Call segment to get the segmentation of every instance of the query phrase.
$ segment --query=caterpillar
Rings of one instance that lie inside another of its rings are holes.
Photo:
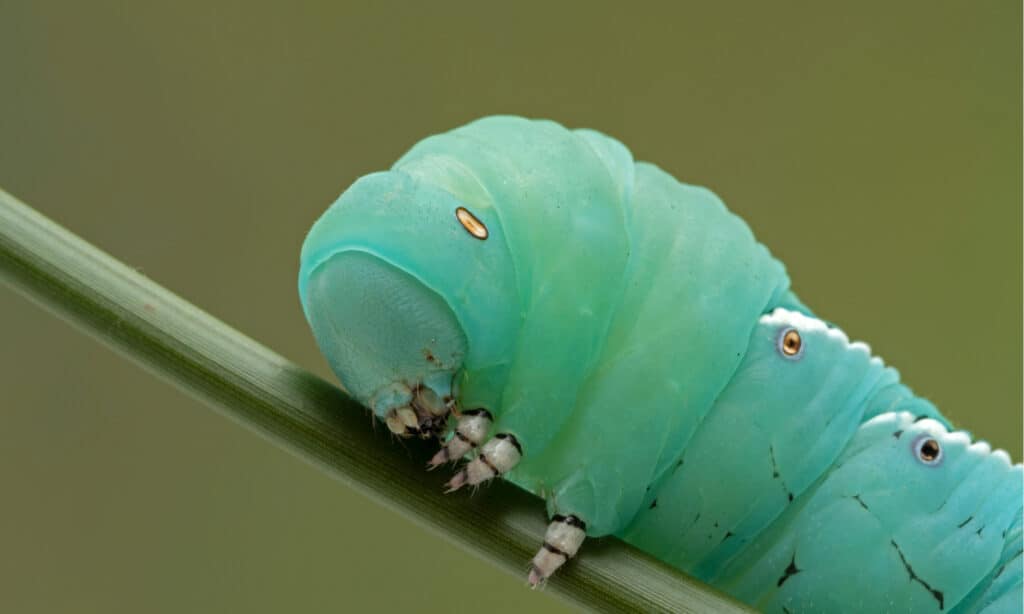
[[[302,247],[298,294],[314,337],[343,386],[400,437],[436,437],[441,444],[429,467],[461,463],[446,487],[450,492],[500,477],[544,498],[550,519],[544,542],[530,564],[529,583],[536,587],[579,551],[586,537],[614,535],[766,612],[869,611],[1020,612],[1022,596],[1021,529],[1024,470],[1005,453],[954,429],[935,406],[902,383],[896,370],[806,307],[792,290],[785,268],[710,190],[681,183],[651,163],[637,162],[623,144],[594,130],[570,130],[555,122],[496,115],[419,141],[388,170],[361,177],[314,223]]]

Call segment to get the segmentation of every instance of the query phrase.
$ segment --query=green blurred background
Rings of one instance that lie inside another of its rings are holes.
[[[299,245],[311,221],[357,176],[390,165],[414,140],[497,111],[547,117],[608,132],[686,181],[713,187],[789,267],[797,289],[811,306],[873,348],[952,418],[1021,458],[1021,3],[865,2],[823,8],[817,3],[746,3],[658,10],[616,5],[523,3],[501,9],[450,3],[291,3],[274,8],[249,2],[45,2],[0,0],[0,186],[161,283],[300,364],[329,377],[302,318],[295,289]],[[2,416],[0,435],[0,612],[565,611],[569,606],[481,562],[346,488],[218,415],[9,291],[0,291]]]

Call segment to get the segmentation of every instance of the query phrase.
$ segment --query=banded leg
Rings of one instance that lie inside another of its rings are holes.
[[[554,515],[547,529],[543,545],[531,562],[531,568],[528,578],[529,585],[534,588],[551,576],[554,572],[577,553],[585,538],[586,525],[582,520],[573,515],[566,516]]]
[[[514,435],[507,433],[498,433],[483,446],[479,455],[473,459],[454,476],[446,485],[446,494],[455,491],[465,485],[475,486],[508,472],[519,462],[522,456],[522,449]]]
[[[464,410],[459,417],[453,435],[437,454],[429,461],[428,468],[433,469],[445,463],[458,460],[483,443],[489,431],[493,419],[490,413],[484,409]]]

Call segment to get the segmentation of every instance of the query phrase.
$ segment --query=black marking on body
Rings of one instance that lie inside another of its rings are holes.
[[[916,423],[923,420],[927,419],[931,416],[925,415],[920,415],[916,416],[913,422]]]
[[[586,523],[576,516],[572,515],[567,516],[559,514],[557,514],[551,517],[552,522],[557,522],[578,528],[584,531],[586,530]]]
[[[957,528],[962,528],[966,526],[973,518],[973,516],[970,516],[962,522],[958,525],[957,524]]]
[[[786,606],[782,606],[782,611],[783,609],[784,614],[792,614],[791,610],[789,610]]]
[[[777,583],[777,587],[781,587],[788,579],[794,575],[798,574],[802,570],[798,569],[795,563],[795,552],[791,560],[791,561],[784,571],[783,575],[779,579]]]
[[[791,502],[794,500],[794,495],[788,488],[783,478],[782,478],[775,459],[773,446],[769,446],[769,452],[772,469],[772,477],[779,480],[784,492],[786,493],[788,501]]]
[[[654,499],[649,506],[648,510],[649,509],[653,509],[656,508],[658,504],[657,499]]]
[[[476,448],[477,444],[469,439],[469,438],[460,431],[456,429],[454,436],[464,443],[468,444],[472,448]]]
[[[546,541],[543,544],[543,548],[549,552],[562,557],[566,560],[570,559],[569,555],[560,549]]]
[[[480,454],[478,457],[484,465],[488,467],[494,476],[500,475],[500,473],[497,469],[492,463],[486,456],[485,454]]]
[[[734,536],[735,535],[731,531],[727,531],[725,535],[721,541],[720,540],[720,544],[723,543],[730,538]]]
[[[980,538],[982,537],[982,533],[985,527],[985,525],[983,525],[978,529],[975,531],[976,535]]]
[[[475,409],[465,410],[461,412],[462,415],[473,416],[481,416],[485,417],[490,420],[493,419],[492,415],[488,410],[481,408],[477,408]]]
[[[515,436],[509,433],[499,433],[495,435],[496,438],[509,441],[516,449],[519,454],[522,455],[522,448],[520,444]]]
[[[925,581],[916,574],[906,559],[900,548],[894,540],[891,540],[891,544],[895,549],[909,576],[911,582],[915,581],[921,584],[936,599],[939,604],[940,610],[944,610],[944,597],[943,592],[933,588]]]
[[[900,438],[904,431],[902,430],[898,430],[893,433],[893,437],[896,439],[900,439]]]
[[[853,500],[854,499],[859,503],[861,507],[868,511],[870,511],[870,509],[866,504],[861,498],[859,494],[852,496]]]
[[[684,457],[681,457],[677,462],[674,467],[673,470],[673,475],[684,463]]]

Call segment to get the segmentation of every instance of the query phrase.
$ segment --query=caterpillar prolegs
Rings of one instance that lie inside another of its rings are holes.
[[[430,467],[460,463],[447,487],[453,491],[501,477],[545,498],[552,523],[530,566],[529,583],[539,584],[579,551],[585,536],[617,536],[765,611],[1020,611],[1022,466],[953,428],[931,403],[915,394],[862,343],[851,342],[839,329],[817,318],[792,292],[785,269],[712,192],[679,182],[652,164],[636,162],[623,144],[596,131],[567,129],[556,123],[503,116],[485,118],[419,142],[389,170],[357,179],[313,226],[302,248],[299,289],[304,311],[323,354],[348,391],[400,436],[438,437],[441,445]]]

